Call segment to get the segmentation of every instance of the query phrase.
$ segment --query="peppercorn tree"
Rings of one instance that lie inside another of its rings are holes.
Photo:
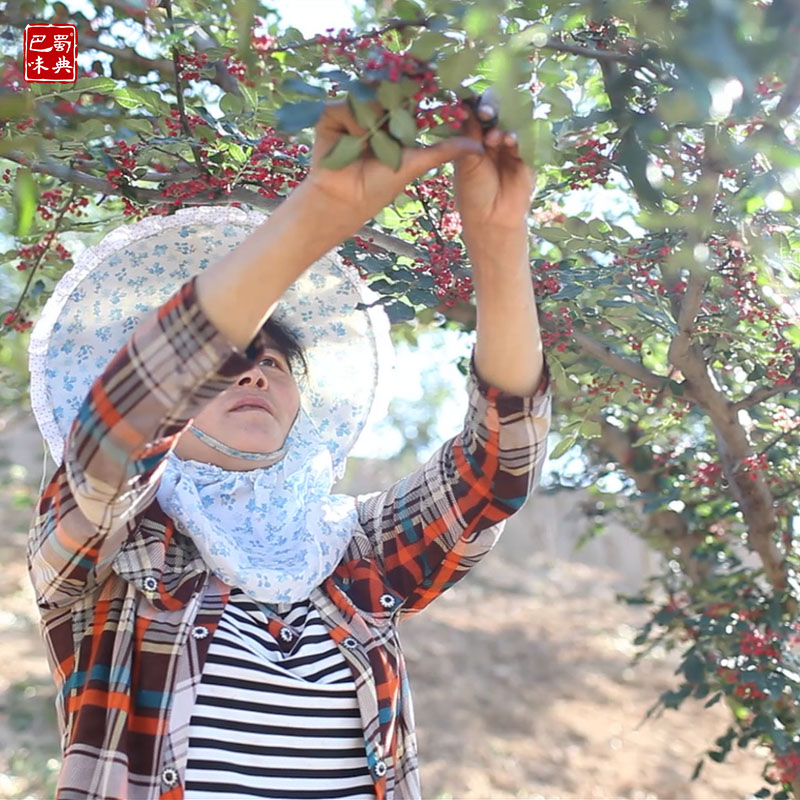
[[[562,484],[591,487],[595,536],[611,511],[626,515],[632,528],[663,555],[663,573],[644,577],[641,594],[622,599],[649,606],[653,614],[636,639],[643,655],[658,642],[682,654],[676,686],[658,699],[651,711],[680,707],[687,697],[728,704],[731,722],[708,753],[721,762],[734,745],[763,744],[769,752],[759,797],[800,797],[797,514],[800,360],[796,210],[800,201],[798,137],[800,6],[791,0],[585,0],[377,1],[366,4],[352,29],[322,31],[310,39],[284,26],[261,0],[216,5],[203,0],[105,0],[72,15],[63,4],[32,0],[0,11],[6,48],[0,75],[0,187],[12,212],[1,218],[11,246],[2,259],[0,356],[9,377],[0,396],[8,404],[25,396],[25,333],[77,249],[123,221],[195,204],[229,203],[271,210],[306,174],[311,130],[328,98],[348,98],[376,158],[396,166],[402,147],[457,133],[473,99],[491,85],[501,102],[501,124],[518,132],[523,156],[539,173],[531,214],[531,268],[557,400],[555,427],[561,438],[552,455],[570,466],[559,473]],[[451,194],[451,171],[446,166],[412,185],[340,251],[378,294],[394,324],[472,328],[472,283]],[[22,30],[33,20],[78,24],[82,75],[75,84],[26,84],[21,73]],[[364,142],[344,135],[326,157],[333,169],[357,157]]]

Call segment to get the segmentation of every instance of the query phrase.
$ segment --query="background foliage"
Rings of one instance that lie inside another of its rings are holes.
[[[310,130],[328,97],[348,98],[368,134],[374,155],[395,164],[401,143],[429,142],[458,130],[466,102],[491,85],[501,100],[501,124],[518,131],[524,157],[538,169],[538,191],[531,210],[531,268],[558,398],[556,425],[562,482],[595,492],[595,535],[609,512],[621,509],[652,546],[664,554],[664,573],[644,579],[641,594],[623,599],[650,606],[653,616],[636,639],[643,653],[659,641],[683,654],[674,689],[659,697],[652,711],[679,707],[688,696],[729,705],[731,725],[708,752],[718,762],[734,747],[761,741],[772,751],[757,797],[800,797],[797,535],[800,347],[797,209],[800,199],[797,108],[800,103],[800,5],[793,0],[481,0],[402,0],[367,3],[353,30],[327,31],[309,40],[283,25],[261,0],[98,1],[71,14],[63,4],[12,0],[0,14],[5,59],[0,71],[0,183],[9,248],[2,256],[0,288],[0,403],[24,405],[27,389],[25,350],[30,324],[75,254],[121,222],[198,203],[236,203],[271,210],[306,174]],[[421,326],[473,327],[470,277],[451,200],[449,170],[443,168],[410,188],[341,250],[377,291],[400,335],[412,339]],[[31,21],[77,22],[83,72],[76,85],[26,84],[20,74],[22,30]],[[328,157],[333,167],[355,157],[361,142],[344,136]],[[377,115],[365,101],[376,99],[385,112]]]

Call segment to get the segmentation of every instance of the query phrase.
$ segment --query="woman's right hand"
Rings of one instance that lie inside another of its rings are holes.
[[[330,201],[330,213],[345,217],[349,227],[355,231],[387,205],[413,180],[438,165],[471,154],[482,154],[484,149],[481,143],[465,136],[455,136],[431,146],[403,147],[400,169],[396,172],[371,154],[365,137],[363,155],[342,169],[330,169],[322,166],[320,162],[330,151],[341,135],[364,136],[368,131],[356,121],[346,101],[328,104],[316,126],[310,172],[304,182],[306,191],[312,190]]]

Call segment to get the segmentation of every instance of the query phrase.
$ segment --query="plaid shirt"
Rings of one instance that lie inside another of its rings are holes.
[[[191,540],[179,533],[154,499],[165,456],[203,406],[259,361],[266,344],[260,333],[242,354],[211,323],[197,304],[193,278],[144,320],[93,385],[69,434],[62,463],[39,498],[31,529],[28,556],[50,665],[58,688],[57,702],[64,758],[58,785],[58,800],[176,800],[183,797],[189,722],[209,645],[231,590],[210,573]],[[407,673],[395,625],[401,616],[419,611],[464,576],[491,548],[501,532],[503,520],[519,509],[538,481],[551,416],[548,370],[532,398],[508,395],[483,382],[475,372],[473,354],[469,386],[469,409],[462,432],[443,445],[425,464],[387,490],[357,497],[359,524],[338,567],[310,597],[353,671],[367,754],[378,800],[420,797],[414,724]]]

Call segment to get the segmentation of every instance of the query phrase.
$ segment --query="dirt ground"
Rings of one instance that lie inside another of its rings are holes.
[[[727,727],[727,713],[722,704],[705,711],[699,703],[642,723],[646,711],[662,691],[673,686],[677,656],[658,651],[634,669],[630,665],[635,627],[645,614],[615,602],[612,571],[534,554],[518,531],[508,532],[496,549],[465,581],[405,624],[401,632],[409,664],[416,709],[424,798],[630,798],[634,800],[693,798],[746,798],[763,785],[759,777],[763,761],[756,752],[735,751],[726,765],[708,761],[696,783],[688,780],[699,757]],[[0,762],[0,798],[50,799],[58,766],[58,748],[51,681],[45,663],[24,562],[24,546],[29,507],[25,488],[12,484],[0,498],[4,530],[0,540]]]

